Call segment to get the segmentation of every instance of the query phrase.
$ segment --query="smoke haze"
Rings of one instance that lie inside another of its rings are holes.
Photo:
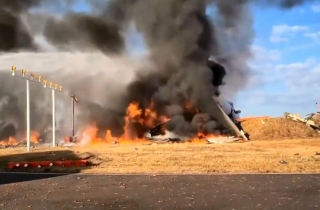
[[[206,61],[210,55],[214,55],[226,68],[227,74],[226,78],[227,86],[221,88],[224,95],[231,98],[244,88],[250,74],[250,69],[247,63],[251,56],[250,47],[254,38],[253,21],[249,7],[251,3],[288,8],[307,2],[290,0],[285,1],[213,0],[209,1],[201,0],[130,0],[88,1],[94,12],[85,13],[73,13],[71,8],[75,1],[58,1],[54,3],[44,0],[13,0],[9,1],[0,1],[0,72],[0,108],[2,124],[12,123],[18,132],[23,132],[25,119],[25,90],[23,81],[10,77],[9,69],[11,65],[41,74],[45,77],[63,85],[65,89],[76,93],[81,102],[77,107],[77,121],[80,125],[94,121],[102,129],[110,129],[117,135],[121,134],[127,105],[133,101],[139,102],[142,107],[147,106],[154,100],[157,111],[172,118],[170,127],[177,133],[193,132],[194,126],[190,123],[185,122],[181,111],[186,102],[190,101],[204,112],[210,114],[212,118],[208,125],[214,125],[213,130],[219,127],[220,112],[212,104],[211,96],[215,94],[211,82],[212,72],[206,67]],[[49,92],[33,84],[31,90],[32,129],[42,130],[51,125],[51,100]],[[128,56],[124,37],[128,27],[134,22],[137,31],[143,35],[149,54],[143,58],[135,59]],[[68,125],[70,121],[70,98],[62,92],[57,105],[58,120],[60,125]],[[212,20],[205,15],[209,5],[217,11]],[[50,13],[42,8],[63,8],[64,14]]]

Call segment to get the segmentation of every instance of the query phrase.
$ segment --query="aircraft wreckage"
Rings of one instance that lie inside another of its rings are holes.
[[[205,138],[210,143],[217,143],[220,139],[222,143],[223,142],[232,142],[243,139],[244,140],[249,140],[249,134],[245,132],[241,125],[241,122],[237,120],[240,119],[240,115],[241,111],[235,109],[233,102],[226,100],[220,93],[219,87],[226,84],[223,80],[226,75],[226,71],[224,67],[220,64],[212,57],[210,57],[207,64],[213,73],[214,77],[213,78],[212,83],[215,89],[215,94],[212,98],[212,106],[218,107],[219,113],[213,113],[219,118],[219,122],[228,130],[234,135],[229,137],[205,137],[197,136],[200,138]],[[167,128],[168,124],[171,124],[169,119],[167,122],[159,124],[150,130],[149,135],[146,136],[150,140],[160,142],[182,142],[184,141],[184,137],[179,136],[174,133],[170,132]],[[187,136],[185,139],[188,139]]]
[[[242,112],[240,110],[236,110],[233,103],[225,99],[221,93],[220,95],[220,86],[225,85],[224,79],[226,75],[226,71],[224,67],[211,57],[207,63],[213,74],[212,84],[215,90],[215,94],[212,98],[212,103],[207,104],[206,110],[210,113],[205,113],[197,112],[205,118],[209,118],[215,116],[215,119],[219,119],[219,124],[230,132],[228,132],[229,137],[225,135],[213,136],[198,136],[199,139],[205,139],[211,143],[217,143],[217,138],[225,142],[230,142],[242,139],[245,140],[249,140],[249,136],[243,129],[240,122],[237,120],[241,117],[238,115]],[[168,142],[175,143],[184,142],[190,140],[190,138],[181,136],[176,134],[167,128],[170,127],[171,119],[165,122],[157,125],[150,130],[145,137],[147,139],[153,142],[162,143]],[[10,123],[0,122],[0,136],[5,137],[3,134],[5,133],[11,135],[15,133],[13,126],[10,126]],[[76,143],[82,139],[72,137],[68,137],[61,141],[70,145]],[[47,132],[40,135],[42,140],[41,142],[48,142],[44,136],[48,136]],[[190,119],[191,125],[194,117],[194,114]],[[211,114],[210,110],[214,110]],[[57,131],[60,133],[62,131]],[[62,137],[61,135],[58,136]]]

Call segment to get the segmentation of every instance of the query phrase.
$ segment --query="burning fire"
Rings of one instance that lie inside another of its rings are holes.
[[[0,145],[3,146],[11,145],[14,146],[18,144],[18,143],[14,137],[9,137],[8,139],[2,140],[0,141]]]
[[[211,134],[205,134],[201,132],[198,132],[197,136],[199,139],[208,138],[217,138],[222,136],[223,135]]]
[[[111,130],[106,130],[104,136],[99,135],[99,131],[100,132],[96,123],[92,123],[84,128],[82,132],[80,144],[83,146],[89,145],[112,144],[124,144],[143,143],[148,142],[146,138],[144,138],[144,134],[157,125],[165,123],[171,119],[163,115],[159,115],[155,110],[153,101],[150,102],[149,108],[141,109],[138,103],[134,102],[129,104],[126,111],[126,115],[124,118],[125,123],[123,129],[123,134],[119,137],[113,136]],[[194,143],[202,143],[206,142],[205,138],[214,138],[221,137],[221,135],[208,134],[201,131],[201,124],[203,124],[203,119],[199,124],[199,131],[196,137],[187,142]],[[14,136],[7,139],[0,141],[0,146],[14,145],[18,145],[25,141],[17,140]],[[194,104],[187,102],[184,107],[185,111],[187,117],[192,114],[199,113],[199,110],[195,108]],[[31,139],[30,139],[32,143],[39,143],[40,134],[36,131],[32,131],[31,134]],[[138,124],[140,127],[136,128]]]
[[[27,141],[26,140],[22,141],[24,140],[18,140],[17,138],[13,137],[9,137],[8,139],[0,140],[0,146],[16,146],[22,143],[23,142]],[[39,143],[39,139],[40,135],[37,131],[31,131],[30,136],[30,142],[35,144]]]
[[[134,102],[129,104],[126,111],[126,116],[124,117],[125,123],[123,130],[123,134],[119,138],[112,136],[111,130],[106,130],[106,134],[104,138],[98,138],[98,129],[95,123],[93,123],[89,126],[86,127],[82,133],[82,145],[92,145],[106,143],[131,143],[129,144],[136,143],[143,143],[147,141],[134,129],[134,123],[138,123],[142,125],[148,130],[155,126],[158,123],[164,123],[170,119],[164,116],[159,116],[153,109],[153,102],[151,102],[150,107],[144,110],[139,107],[139,103]]]
[[[30,138],[30,142],[36,144],[37,144],[41,141],[39,141],[40,133],[36,131],[31,131]]]
[[[164,123],[170,120],[169,118],[163,115],[159,115],[154,109],[154,105],[151,101],[149,108],[143,109],[139,108],[139,103],[134,102],[129,104],[126,111],[126,116],[124,117],[125,123],[123,130],[123,134],[119,137],[114,137],[109,129],[104,132],[106,133],[104,137],[99,137],[98,133],[99,130],[95,122],[90,125],[85,127],[82,133],[81,144],[83,146],[87,145],[108,144],[114,143],[115,144],[119,143],[121,144],[144,143],[148,141],[138,133],[137,129],[135,129],[134,124],[137,123],[141,125],[146,129],[143,134],[158,124]],[[199,132],[197,137],[188,141],[194,143],[202,143],[206,142],[204,138],[213,137],[218,137],[218,135],[206,134]],[[195,109],[197,113],[200,111],[196,109],[194,107],[191,103],[186,103],[185,108],[188,110]]]

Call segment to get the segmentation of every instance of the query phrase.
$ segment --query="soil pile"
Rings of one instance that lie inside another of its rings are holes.
[[[306,138],[320,137],[319,136],[318,132],[306,125],[301,122],[298,122],[283,118],[272,118],[268,119],[251,119],[243,122],[242,125],[245,132],[249,133],[250,139],[255,140],[264,140],[283,139]]]

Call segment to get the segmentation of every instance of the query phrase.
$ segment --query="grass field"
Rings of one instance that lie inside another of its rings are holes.
[[[0,167],[2,171],[6,170],[7,163],[11,161],[50,160],[78,159],[85,158],[91,161],[95,166],[82,169],[72,168],[52,168],[51,171],[67,172],[96,173],[100,174],[107,173],[146,173],[151,174],[168,173],[172,174],[219,173],[296,173],[320,172],[320,154],[320,139],[293,139],[289,140],[255,141],[241,143],[233,143],[216,145],[214,144],[187,144],[145,145],[100,145],[88,147],[67,149],[65,148],[34,148],[32,152],[26,153],[25,148],[13,149],[4,149],[0,150]],[[37,171],[42,169],[32,169]]]

